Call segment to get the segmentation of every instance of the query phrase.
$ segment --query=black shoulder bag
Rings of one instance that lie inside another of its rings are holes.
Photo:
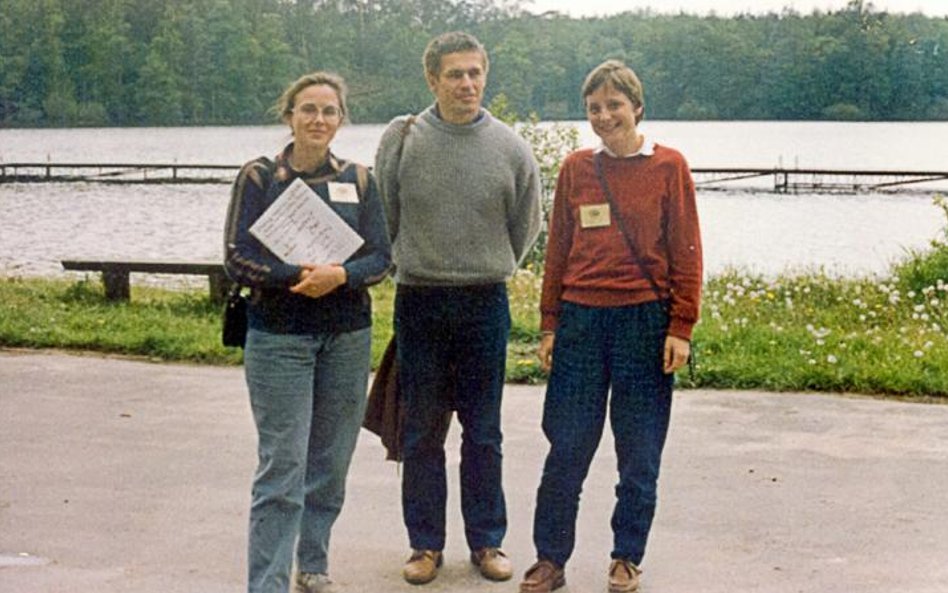
[[[667,303],[668,299],[662,292],[650,271],[643,261],[621,216],[616,202],[610,190],[603,171],[601,151],[594,155],[594,164],[599,183],[608,203],[627,246],[639,268],[645,276],[659,300]],[[695,380],[694,344],[692,343],[688,360],[689,377],[693,384]]]
[[[225,347],[244,347],[248,328],[247,313],[248,304],[247,298],[242,292],[242,285],[234,284],[227,296],[224,307],[222,327],[222,342]]]

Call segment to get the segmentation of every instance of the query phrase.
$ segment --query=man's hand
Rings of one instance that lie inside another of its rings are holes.
[[[538,356],[540,360],[541,367],[545,372],[549,373],[552,367],[552,358],[555,335],[552,333],[546,333],[542,336],[538,351]]]
[[[663,367],[664,373],[669,374],[673,373],[684,366],[687,362],[690,354],[690,342],[681,338],[670,335],[666,337],[664,348]]]
[[[313,298],[319,298],[331,292],[340,286],[346,283],[347,279],[346,271],[341,265],[333,264],[324,265],[304,264],[297,284],[289,288],[291,292]]]

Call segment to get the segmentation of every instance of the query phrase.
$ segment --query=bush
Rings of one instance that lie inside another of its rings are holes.
[[[718,112],[716,108],[712,105],[708,105],[689,99],[679,106],[676,112],[676,118],[683,120],[715,120],[719,119]]]
[[[948,97],[937,97],[932,103],[927,112],[927,118],[936,121],[944,121],[948,120]]]
[[[103,105],[97,102],[86,102],[78,104],[76,123],[81,126],[104,126],[108,125],[109,121],[108,113]]]
[[[839,121],[859,121],[867,119],[865,113],[857,106],[850,103],[837,103],[823,109],[822,115],[825,119]]]
[[[948,201],[942,196],[937,196],[932,200],[936,206],[941,209],[946,219],[946,225],[943,229],[941,236],[932,241],[929,251],[914,250],[910,251],[906,260],[896,265],[893,270],[898,279],[899,286],[903,292],[907,293],[911,292],[920,293],[948,282]]]

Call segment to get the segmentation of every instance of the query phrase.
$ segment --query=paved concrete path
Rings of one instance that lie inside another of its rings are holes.
[[[0,350],[0,590],[4,593],[237,593],[244,590],[246,521],[250,482],[255,462],[255,437],[241,369],[160,364],[99,357]],[[660,505],[644,567],[643,593],[729,593],[755,591],[771,593],[945,593],[948,581],[948,407],[826,395],[685,390],[677,395],[660,488]],[[431,586],[411,587],[398,576],[408,551],[400,513],[398,472],[373,435],[363,432],[350,473],[348,501],[334,532],[332,574],[350,592],[516,592],[518,579],[500,584],[483,581],[468,564],[460,520],[456,480],[458,429],[450,432],[449,540],[443,572]],[[530,533],[535,494],[546,446],[538,426],[543,394],[541,387],[509,386],[504,404],[505,476],[510,522],[506,547],[520,574],[534,559]],[[609,523],[615,478],[611,440],[605,439],[587,482],[580,513],[577,550],[568,567],[565,593],[604,592],[611,537]]]

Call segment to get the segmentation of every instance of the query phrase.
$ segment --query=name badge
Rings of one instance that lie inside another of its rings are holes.
[[[334,202],[347,203],[358,203],[358,194],[355,184],[351,183],[328,182],[328,187],[330,200]]]
[[[611,222],[610,213],[610,205],[607,203],[603,204],[589,205],[580,206],[580,216],[581,228],[597,228],[610,226]]]

